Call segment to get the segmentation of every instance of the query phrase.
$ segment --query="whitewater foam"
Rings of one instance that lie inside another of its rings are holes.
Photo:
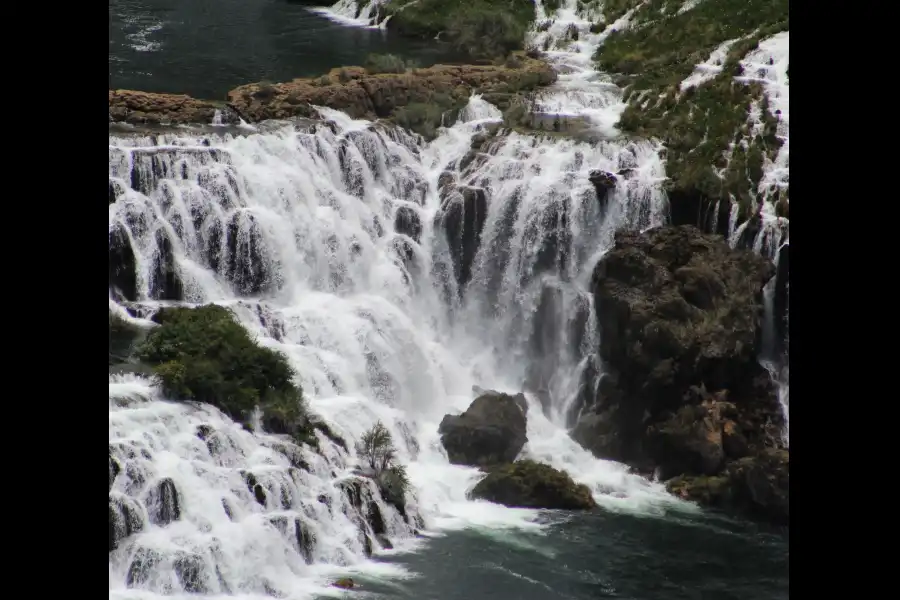
[[[406,132],[319,107],[324,123],[262,123],[254,131],[110,135],[109,178],[117,200],[109,205],[110,241],[134,250],[136,303],[110,296],[110,310],[146,328],[147,320],[130,316],[124,307],[144,316],[180,297],[186,302],[228,305],[258,342],[283,352],[295,367],[312,411],[349,444],[346,450],[319,433],[321,455],[274,436],[246,431],[210,407],[165,402],[145,378],[110,376],[110,445],[123,468],[111,492],[125,501],[140,500],[168,478],[181,496],[182,519],[160,526],[143,517],[143,529],[110,555],[110,597],[153,598],[201,588],[210,593],[262,597],[272,591],[302,597],[325,592],[326,579],[339,572],[366,572],[374,577],[409,576],[397,567],[366,561],[358,514],[339,485],[354,480],[355,441],[378,420],[390,429],[413,486],[406,509],[423,521],[409,523],[373,489],[366,502],[377,504],[397,552],[414,550],[424,541],[413,533],[475,527],[540,531],[538,512],[467,500],[466,493],[482,475],[477,469],[450,465],[436,431],[443,414],[462,412],[472,400],[472,385],[518,393],[527,386],[529,440],[523,454],[563,469],[591,488],[598,502],[608,509],[655,515],[670,508],[693,509],[621,465],[596,459],[569,438],[565,430],[579,377],[598,342],[588,287],[591,269],[621,227],[644,229],[665,222],[664,166],[654,143],[613,139],[593,144],[513,133],[494,138],[463,165],[473,139],[501,121],[500,110],[475,95],[454,124],[428,145]],[[582,117],[612,137],[622,93],[591,69],[589,57],[604,37],[589,33],[589,24],[568,0],[547,32],[532,33],[530,40],[551,39],[552,61],[566,71],[538,107]],[[442,220],[463,195],[445,186],[448,173],[455,189],[476,188],[487,198],[480,245],[472,260],[470,280],[460,285]],[[625,173],[604,204],[599,203],[587,176],[594,169]],[[308,565],[303,545],[282,530],[285,522],[298,522],[316,537]],[[137,580],[133,567],[138,551],[157,558]],[[268,492],[263,507],[247,487],[248,471]],[[586,35],[577,42],[559,42],[572,24]],[[396,226],[402,216],[414,215],[420,231]],[[219,441],[210,449],[208,427]]]

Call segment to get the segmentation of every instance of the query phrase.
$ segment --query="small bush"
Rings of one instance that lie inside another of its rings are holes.
[[[375,474],[386,500],[396,504],[404,496],[409,484],[405,466],[396,463],[396,449],[389,431],[380,420],[367,432],[363,436],[356,446],[356,450],[359,457]]]
[[[236,420],[247,421],[257,405],[263,412],[263,423],[271,432],[304,435],[308,425],[301,389],[293,383],[294,372],[283,354],[258,345],[228,309],[213,304],[194,308],[163,308],[153,318],[160,325],[152,330],[136,352],[138,356],[153,367],[164,393],[173,400],[194,400],[215,406]]]
[[[417,66],[414,62],[406,61],[401,57],[391,54],[369,54],[367,57],[365,67],[368,72],[372,74],[387,73],[393,73],[402,74]]]

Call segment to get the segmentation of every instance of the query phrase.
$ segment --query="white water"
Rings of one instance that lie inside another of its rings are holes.
[[[751,52],[740,61],[745,74],[735,78],[735,82],[744,83],[758,82],[762,85],[769,103],[769,112],[778,119],[777,136],[783,141],[774,161],[766,159],[762,178],[757,191],[758,200],[762,203],[760,213],[762,220],[760,229],[753,241],[753,250],[774,259],[783,244],[789,243],[789,220],[776,215],[775,208],[779,190],[786,190],[789,186],[789,83],[787,73],[789,58],[789,31],[784,31],[760,42],[759,48]],[[730,240],[735,244],[750,222],[745,222],[731,232]],[[759,106],[755,105],[749,120],[752,127],[760,128]]]
[[[647,228],[664,220],[663,165],[651,143],[611,141],[593,144],[509,133],[460,171],[454,164],[468,152],[473,136],[501,117],[498,110],[476,96],[455,125],[426,147],[402,132],[385,130],[325,108],[320,111],[334,126],[295,130],[291,125],[266,124],[250,135],[197,136],[189,132],[155,137],[109,137],[109,175],[123,192],[109,208],[109,228],[124,231],[137,256],[139,306],[153,308],[162,282],[154,280],[161,231],[171,241],[175,267],[190,303],[216,302],[233,308],[241,321],[262,343],[284,352],[296,368],[312,410],[350,444],[348,453],[320,435],[324,457],[294,446],[311,470],[293,469],[276,436],[250,434],[210,408],[164,402],[146,380],[134,376],[110,378],[110,446],[123,467],[110,494],[140,500],[139,511],[155,508],[147,492],[167,476],[179,492],[182,519],[164,526],[148,524],[109,555],[110,598],[153,598],[184,595],[185,585],[172,565],[186,555],[203,565],[201,580],[206,593],[258,598],[274,590],[294,599],[316,595],[336,573],[360,571],[376,576],[405,576],[398,568],[365,559],[355,510],[334,485],[353,475],[353,442],[379,419],[391,430],[414,487],[406,510],[421,517],[429,535],[460,527],[538,528],[535,512],[470,501],[465,496],[481,475],[474,469],[449,465],[436,431],[443,414],[463,411],[473,399],[472,385],[517,392],[531,378],[526,454],[564,469],[590,488],[605,508],[653,515],[668,507],[690,508],[666,495],[662,486],[630,474],[619,464],[594,459],[565,434],[566,417],[583,363],[597,343],[587,286],[591,270],[619,227]],[[552,62],[566,73],[540,100],[540,108],[579,116],[610,136],[622,107],[620,91],[592,70],[589,58],[604,36],[592,34],[570,0],[544,35],[559,36],[573,23],[581,34],[578,42],[553,42]],[[444,230],[433,225],[443,202],[462,202],[461,194],[439,195],[438,179],[448,169],[456,182],[482,188],[488,199],[481,244],[461,301]],[[315,534],[311,564],[306,564],[299,546],[267,521],[270,516],[298,518]],[[391,540],[402,552],[420,545],[408,524],[374,492]],[[601,209],[586,175],[593,169],[631,169]],[[163,557],[146,580],[126,587],[129,568],[140,551]],[[417,213],[423,228],[418,242],[392,229],[399,208]],[[239,470],[250,470],[271,494],[264,508],[253,499]],[[226,231],[230,222],[239,241],[237,269],[230,269]],[[206,424],[218,433],[213,449],[196,436],[197,426]],[[141,174],[140,191],[129,188],[133,173]],[[547,239],[558,242],[547,265]],[[406,261],[399,251],[408,248],[414,256]],[[216,249],[222,258],[211,268]]]
[[[699,86],[707,82],[712,80],[720,74],[729,51],[731,47],[739,38],[731,40],[725,41],[712,51],[707,60],[702,63],[695,65],[694,71],[686,78],[681,82],[679,87],[682,92],[691,87]]]

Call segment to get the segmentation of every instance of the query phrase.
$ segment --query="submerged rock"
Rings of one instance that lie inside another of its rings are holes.
[[[488,475],[477,484],[470,494],[472,498],[486,500],[511,507],[552,509],[585,510],[593,508],[597,505],[588,487],[577,483],[566,473],[544,464],[529,460],[524,460],[497,467],[491,470]]]
[[[527,441],[526,424],[527,403],[523,394],[510,395],[498,392],[489,391],[476,398],[465,412],[460,415],[445,415],[439,426],[441,441],[452,464],[483,466],[513,462]]]
[[[338,579],[331,584],[334,587],[342,589],[354,589],[355,585],[353,578],[349,577]]]

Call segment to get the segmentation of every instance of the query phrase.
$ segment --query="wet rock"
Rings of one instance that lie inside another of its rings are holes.
[[[486,500],[511,507],[576,510],[585,510],[594,508],[596,504],[590,491],[585,485],[575,483],[567,473],[555,469],[547,465],[529,460],[524,460],[493,468],[475,487],[470,494],[472,498]]]
[[[381,547],[386,550],[390,550],[394,548],[394,547],[390,539],[385,535],[376,535],[376,539]]]
[[[388,118],[400,109],[411,104],[435,103],[435,94],[448,98],[451,105],[464,103],[473,92],[489,94],[514,88],[523,92],[554,83],[557,74],[546,62],[524,56],[514,67],[490,65],[437,65],[404,73],[371,74],[361,67],[345,67],[334,69],[324,76],[275,84],[258,83],[241,86],[228,93],[229,104],[249,121],[313,116],[315,112],[312,106],[325,106],[343,111],[355,118]]]
[[[776,346],[775,350],[778,355],[788,352],[789,324],[789,292],[790,270],[790,245],[786,244],[780,249],[778,259],[773,300],[773,314]]]
[[[185,95],[160,94],[128,90],[109,90],[109,112],[110,122],[125,122],[135,124],[212,124],[217,111],[219,109],[222,123],[233,124],[240,123],[237,114],[220,104],[201,100],[197,100]]]
[[[601,207],[605,207],[607,202],[609,192],[617,186],[617,179],[615,175],[606,171],[600,170],[592,170],[589,174],[588,179],[595,189],[598,201]]]
[[[238,293],[244,295],[256,295],[271,288],[274,278],[270,262],[271,253],[267,247],[260,227],[255,216],[243,211],[234,214],[227,226],[226,241],[228,252],[226,275],[233,284]]]
[[[737,511],[781,525],[789,525],[789,450],[767,449],[760,453],[732,462],[723,472],[715,476],[698,476],[682,475],[667,482],[667,489],[679,497],[733,512]]]
[[[162,527],[180,519],[181,515],[180,496],[174,481],[170,478],[163,478],[150,490],[146,503],[151,522]]]
[[[762,289],[774,269],[766,260],[751,253],[732,250],[721,238],[703,234],[692,226],[662,228],[644,233],[618,233],[615,247],[598,263],[593,276],[593,291],[601,338],[600,354],[622,397],[613,406],[595,407],[594,413],[605,412],[619,440],[619,446],[604,457],[627,461],[646,457],[645,445],[648,426],[665,420],[680,408],[690,387],[702,385],[712,391],[728,389],[732,402],[761,402],[777,416],[779,409],[775,397],[758,397],[754,381],[763,371],[757,361],[762,320]]]
[[[316,542],[316,537],[312,529],[297,517],[294,522],[294,535],[297,545],[298,550],[305,562],[309,565],[313,563],[313,559]]]
[[[140,509],[133,500],[125,497],[110,494],[108,510],[109,514],[109,553],[117,548],[122,540],[144,529],[144,524]]]
[[[109,233],[108,243],[109,287],[118,296],[129,301],[137,301],[137,276],[135,255],[125,228],[120,224],[116,224]]]
[[[183,286],[177,268],[173,243],[165,229],[158,228],[155,235],[157,251],[153,261],[153,268],[150,286],[150,297],[155,300],[181,301],[184,297]]]
[[[599,355],[604,366],[603,389],[585,397],[583,409],[571,437],[600,457],[622,461],[644,472],[657,471],[663,480],[675,477],[704,478],[725,476],[738,461],[753,460],[770,451],[784,421],[771,376],[759,364],[763,310],[762,289],[775,272],[773,264],[752,252],[731,249],[721,237],[704,234],[692,226],[663,227],[646,233],[617,233],[615,247],[596,265],[592,284],[601,340]],[[696,493],[697,497],[715,499],[716,493]],[[730,503],[732,507],[750,507],[745,503]]]
[[[116,459],[113,458],[111,451],[110,450],[109,459],[109,487],[108,491],[112,492],[111,491],[116,477],[119,473],[121,471],[121,467]]]
[[[266,489],[258,481],[256,477],[252,472],[244,471],[242,474],[247,487],[250,492],[253,496],[257,503],[264,507],[265,507],[268,494]]]
[[[180,554],[173,562],[173,569],[184,591],[188,593],[202,594],[210,591],[206,580],[205,565],[202,557],[190,554]]]
[[[330,585],[334,587],[342,589],[353,589],[355,586],[354,580],[350,577],[338,579]]]
[[[487,216],[487,198],[484,189],[465,186],[461,186],[448,195],[437,216],[438,224],[444,231],[450,251],[455,276],[461,290],[471,278],[471,271],[474,260],[481,243],[481,237]]]
[[[408,236],[419,244],[422,231],[422,223],[416,210],[411,207],[406,206],[402,206],[397,209],[394,224],[394,228],[397,233]]]
[[[157,551],[141,547],[136,550],[129,566],[126,578],[126,583],[128,587],[138,587],[146,583],[150,578],[153,572],[162,562],[163,558]]]
[[[439,429],[442,444],[446,450],[451,464],[482,466],[513,462],[527,441],[526,426],[527,403],[523,394],[510,395],[497,392],[488,392],[475,399],[466,411],[460,415],[445,415],[440,424]]]
[[[315,429],[321,433],[328,439],[341,448],[347,453],[349,451],[347,443],[342,437],[335,433],[327,423],[316,418],[311,418],[311,423],[314,429]]]

